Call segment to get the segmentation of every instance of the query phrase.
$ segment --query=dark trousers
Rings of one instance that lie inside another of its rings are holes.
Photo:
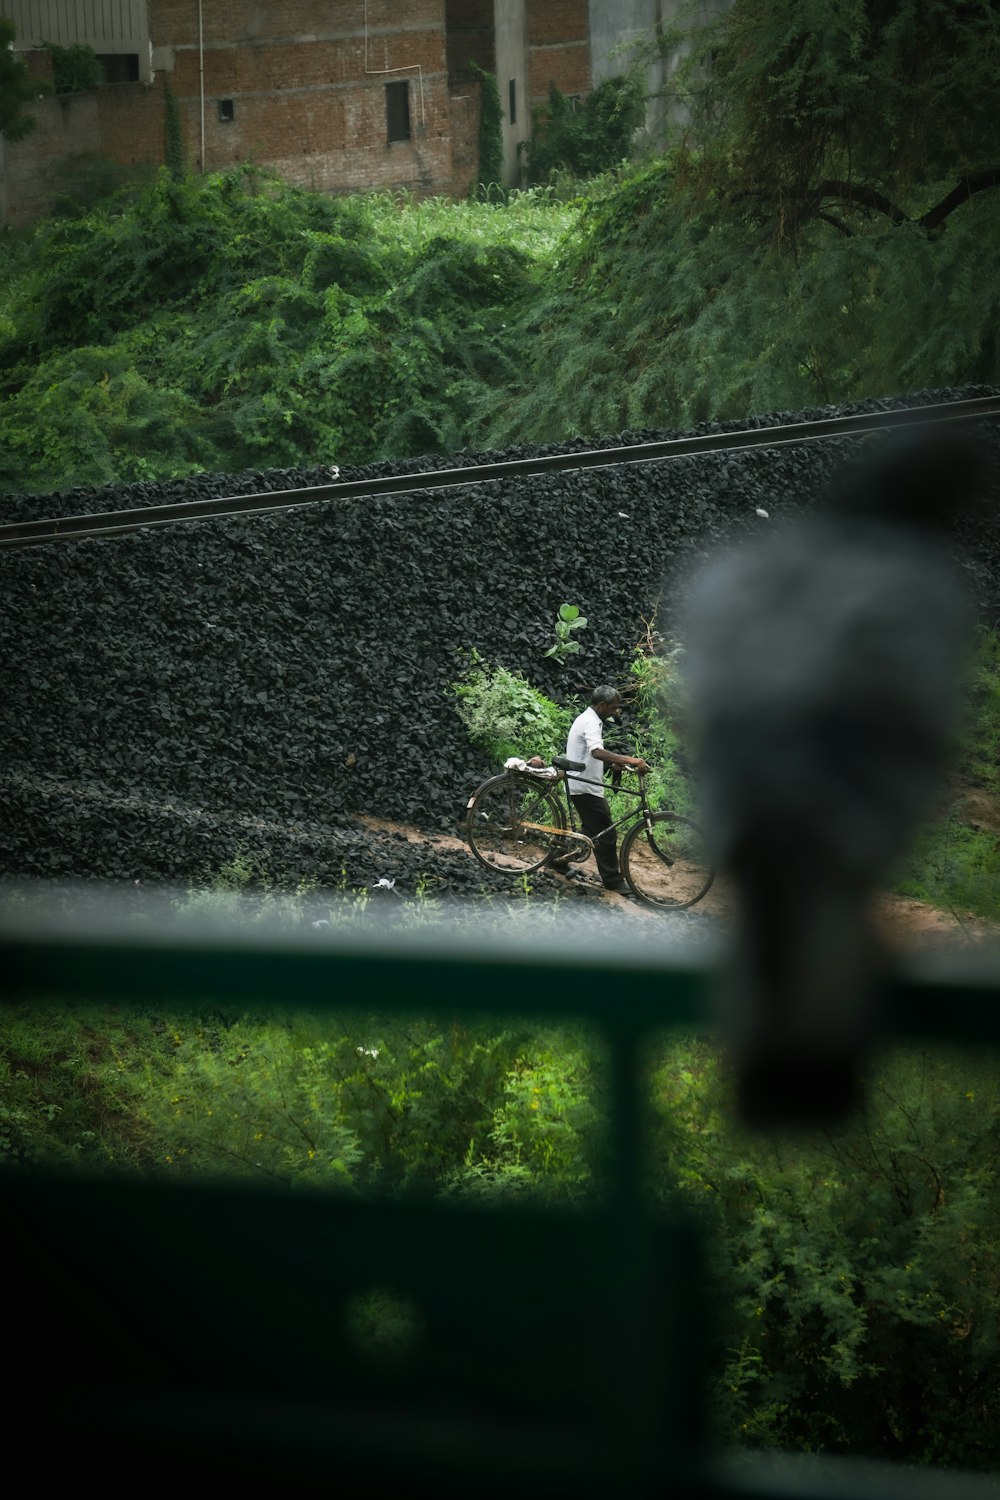
[[[616,832],[612,828],[612,818],[605,798],[589,794],[572,795],[572,803],[579,817],[584,832],[594,843],[594,850],[602,882],[606,887],[618,885],[621,881],[618,861]]]

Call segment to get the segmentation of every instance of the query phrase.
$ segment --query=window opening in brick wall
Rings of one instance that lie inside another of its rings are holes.
[[[517,123],[517,100],[516,79],[509,80],[509,108],[508,112],[509,122],[512,126]]]
[[[222,122],[232,122],[235,117],[235,108],[233,99],[220,99],[218,102],[218,119]]]
[[[389,82],[385,85],[386,101],[387,139],[388,144],[411,140],[409,93],[409,80]]]
[[[110,84],[139,82],[139,54],[120,54],[95,54],[103,69],[103,81]]]

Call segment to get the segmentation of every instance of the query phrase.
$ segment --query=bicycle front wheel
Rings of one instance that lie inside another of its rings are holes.
[[[661,811],[651,815],[649,827],[644,818],[631,828],[623,840],[620,859],[623,874],[636,897],[648,905],[664,909],[682,909],[693,905],[703,898],[713,883],[714,872],[708,859],[701,830],[691,821],[679,815]]]
[[[466,833],[472,852],[481,863],[491,869],[515,875],[537,870],[564,847],[565,816],[557,799],[548,786],[534,784],[524,777],[504,775],[489,781],[470,799],[466,823]]]

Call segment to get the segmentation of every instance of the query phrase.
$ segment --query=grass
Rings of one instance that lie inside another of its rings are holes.
[[[439,197],[419,199],[404,191],[376,193],[368,199],[377,233],[391,243],[419,253],[438,237],[452,237],[489,246],[503,245],[527,254],[536,262],[544,263],[555,259],[566,236],[576,223],[580,207],[558,201],[550,190],[538,188],[509,194],[503,202],[455,201]]]

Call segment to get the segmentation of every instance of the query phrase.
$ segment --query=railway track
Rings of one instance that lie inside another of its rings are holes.
[[[0,525],[0,549],[17,549],[44,544],[120,535],[140,529],[216,519],[227,516],[265,514],[332,501],[411,495],[554,473],[645,464],[716,453],[779,447],[853,437],[909,426],[967,422],[1000,416],[1000,396],[987,396],[914,407],[679,438],[423,472],[344,481],[289,490],[179,502],[162,505],[58,517]]]

